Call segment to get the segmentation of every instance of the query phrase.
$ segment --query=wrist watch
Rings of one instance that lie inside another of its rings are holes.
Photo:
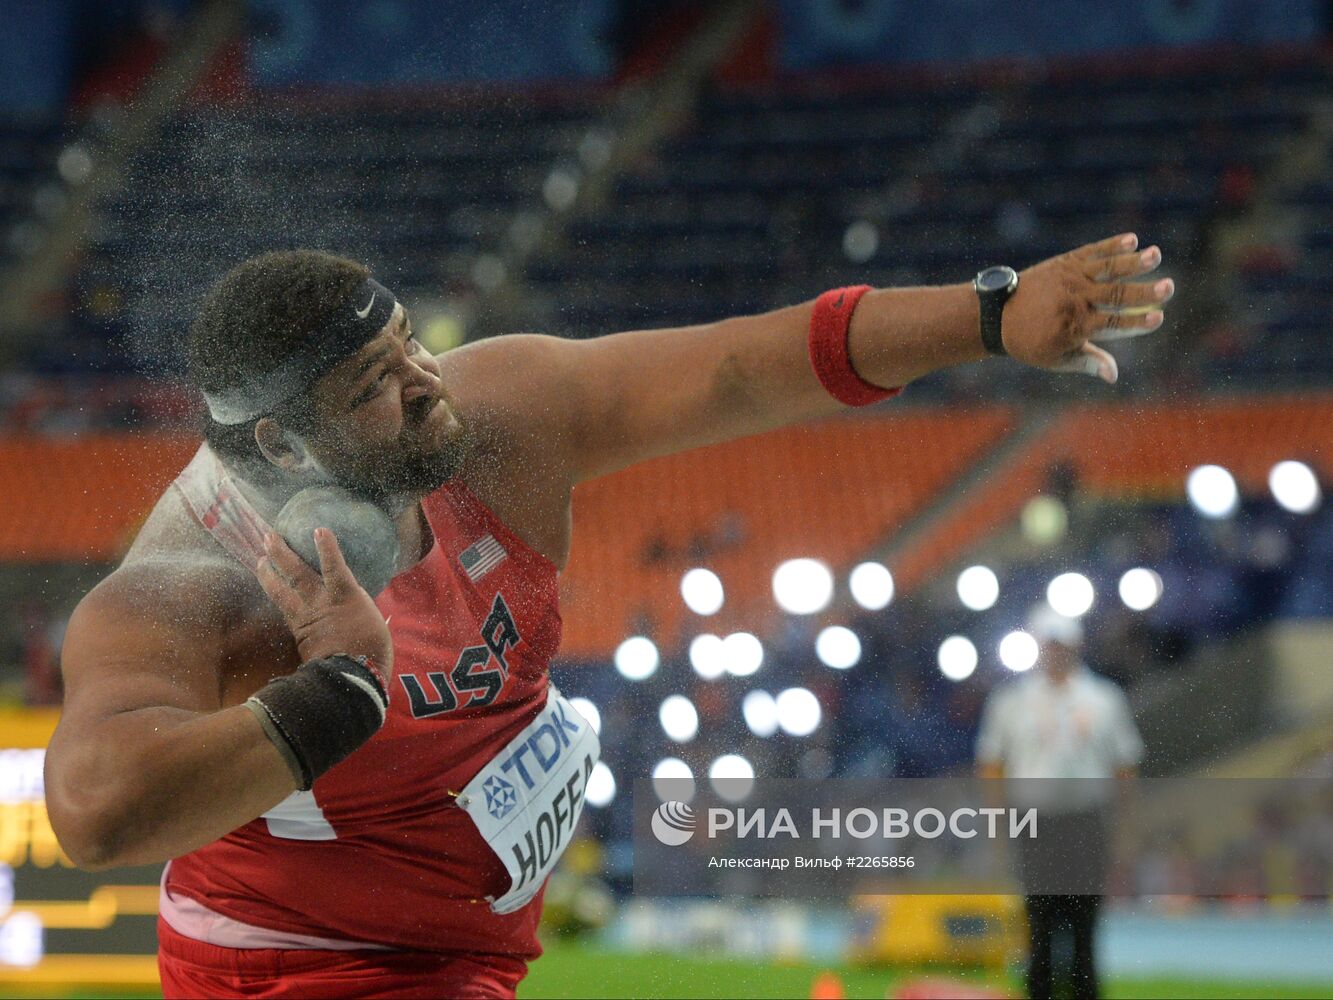
[[[979,298],[980,333],[982,342],[987,351],[993,354],[1003,356],[1007,354],[1002,339],[1002,316],[1004,305],[1019,286],[1019,274],[1010,267],[1001,265],[988,267],[979,272],[974,279],[973,286]]]

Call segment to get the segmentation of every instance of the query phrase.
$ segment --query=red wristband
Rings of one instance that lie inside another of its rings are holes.
[[[808,344],[811,363],[818,380],[831,396],[848,406],[863,406],[897,395],[902,388],[885,389],[863,380],[853,368],[848,351],[848,335],[851,318],[860,297],[870,290],[870,286],[862,285],[829,290],[816,300],[812,317]]]

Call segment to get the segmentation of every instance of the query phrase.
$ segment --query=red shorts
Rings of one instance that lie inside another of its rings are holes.
[[[528,967],[518,958],[487,955],[473,958],[418,952],[398,952],[366,950],[234,949],[209,944],[182,936],[158,919],[159,969],[165,998],[298,998],[384,997],[407,998],[512,998]]]

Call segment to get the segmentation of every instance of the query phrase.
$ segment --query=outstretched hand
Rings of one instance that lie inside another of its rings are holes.
[[[1160,328],[1164,320],[1163,307],[1176,291],[1171,278],[1148,283],[1136,280],[1154,271],[1162,261],[1161,249],[1153,245],[1140,252],[1136,235],[1123,234],[1050,258],[1021,272],[1019,287],[1004,308],[1001,337],[1008,355],[1026,364],[1053,371],[1086,373],[1113,384],[1119,376],[1115,358],[1099,345],[1145,334]]]

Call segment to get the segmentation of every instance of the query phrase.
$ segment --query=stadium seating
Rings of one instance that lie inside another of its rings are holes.
[[[112,562],[121,556],[154,502],[198,447],[197,441],[186,436],[91,434],[61,439],[44,436],[7,436],[0,438],[0,467],[6,470],[4,516],[0,518],[0,559],[7,563],[80,562]]]
[[[706,96],[690,125],[623,174],[607,204],[574,222],[564,242],[542,252],[527,268],[523,311],[526,328],[573,336],[700,321],[787,304],[849,280],[896,285],[966,279],[985,260],[1029,261],[1107,233],[1132,228],[1166,247],[1169,269],[1197,287],[1216,223],[1245,213],[1278,153],[1305,133],[1331,75],[1316,53],[1263,57],[1238,66],[1188,61],[1130,76],[1113,72],[999,76],[803,78],[757,89],[720,88]],[[473,296],[472,260],[498,245],[511,223],[538,200],[551,167],[567,159],[609,106],[609,94],[585,89],[480,99],[434,97],[388,106],[357,97],[193,106],[179,115],[158,143],[138,157],[124,191],[100,207],[96,238],[71,290],[70,336],[63,351],[37,350],[27,365],[40,371],[143,370],[156,376],[181,370],[179,339],[208,283],[235,261],[268,248],[313,244],[364,258],[409,301]],[[1185,371],[1178,363],[1197,333],[1188,320],[1173,325],[1174,349],[1162,358],[1127,346],[1133,391],[1200,383],[1227,387],[1252,376],[1301,385],[1327,371],[1318,325],[1329,310],[1327,186],[1311,181],[1289,197],[1308,219],[1294,250],[1244,270],[1243,308],[1202,332],[1198,362]],[[959,400],[1066,392],[1039,375],[1013,369],[1000,381],[963,369],[925,379],[918,393]]]
[[[1209,380],[1219,384],[1252,385],[1306,384],[1333,376],[1333,352],[1328,351],[1326,335],[1333,298],[1333,195],[1333,184],[1323,178],[1305,182],[1283,199],[1279,207],[1284,238],[1275,244],[1260,242],[1248,249],[1239,263],[1240,277],[1227,317],[1212,330],[1215,341],[1208,363]]]
[[[771,595],[771,574],[779,561],[817,556],[840,572],[910,519],[1010,430],[1013,416],[1003,407],[966,411],[920,411],[792,429],[651,462],[581,486],[575,493],[575,544],[562,592],[565,621],[563,655],[573,658],[604,656],[629,634],[642,630],[669,651],[693,636],[686,626],[724,633],[744,629],[764,634],[777,616]],[[720,575],[727,595],[723,611],[705,622],[687,613],[680,596],[681,574],[699,564]]]
[[[1317,55],[1210,68],[1183,61],[1173,69],[1130,76],[1108,74],[1010,80],[809,80],[756,91],[719,90],[704,102],[693,125],[622,180],[610,205],[575,226],[567,245],[536,263],[529,274],[539,308],[532,322],[573,337],[654,325],[672,325],[787,304],[851,279],[881,285],[966,280],[981,263],[999,259],[1021,264],[1110,233],[1133,228],[1168,249],[1168,266],[1177,274],[1203,266],[1212,224],[1246,209],[1254,186],[1286,144],[1306,130],[1320,94],[1328,92],[1329,71]],[[1309,329],[1273,321],[1273,334],[1285,347],[1264,362],[1293,375],[1305,373],[1304,356],[1319,349]],[[1019,395],[1050,391],[1049,382],[1016,373],[999,385],[938,376],[937,391]],[[1327,284],[1301,315],[1328,313]],[[1172,385],[1182,374],[1165,365],[1157,380]],[[1322,275],[1316,256],[1303,268]]]
[[[120,350],[135,366],[159,376],[183,370],[180,340],[204,291],[234,263],[263,251],[303,246],[350,254],[366,262],[408,302],[468,292],[471,280],[457,262],[494,245],[522,205],[540,197],[543,180],[559,156],[571,153],[603,99],[594,92],[575,91],[538,98],[522,96],[375,104],[374,100],[316,101],[191,107],[175,117],[157,144],[137,157],[129,184],[100,208],[98,233],[77,282],[81,301],[100,295],[120,304],[111,316],[88,316],[87,323],[122,338]],[[201,188],[200,176],[214,179]]]
[[[1024,502],[1042,491],[1044,478],[1055,463],[1069,463],[1085,491],[1104,498],[1179,497],[1190,469],[1203,464],[1220,464],[1236,475],[1242,490],[1252,494],[1264,489],[1269,471],[1279,460],[1296,459],[1312,463],[1326,480],[1333,480],[1333,462],[1320,443],[1333,423],[1333,400],[1326,394],[1266,397],[1232,401],[1209,400],[1093,405],[1065,412],[1004,469],[898,556],[893,565],[900,589],[909,591],[1016,514]]]
[[[58,117],[47,115],[18,115],[12,114],[0,115],[0,269],[6,268],[21,252],[30,247],[33,236],[30,225],[24,226],[34,215],[56,208],[50,203],[51,193],[36,199],[40,187],[53,178],[61,124]]]

